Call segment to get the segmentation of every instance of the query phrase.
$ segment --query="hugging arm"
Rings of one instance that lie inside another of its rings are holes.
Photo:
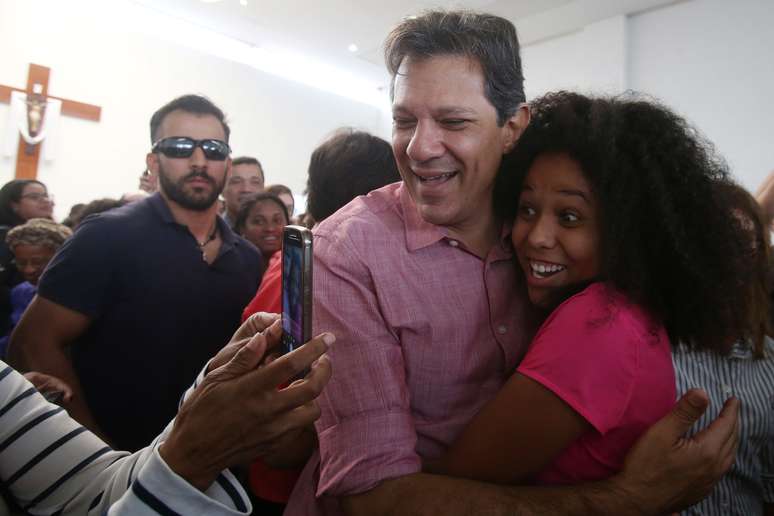
[[[517,484],[540,472],[565,448],[592,427],[587,421],[551,391],[533,379],[516,372],[492,400],[477,414],[439,463],[438,473],[502,484]]]
[[[575,515],[597,514],[604,515],[655,515],[680,510],[704,498],[733,463],[738,443],[738,400],[729,399],[717,419],[707,428],[690,438],[682,437],[707,408],[708,399],[702,391],[692,390],[683,395],[671,412],[647,431],[629,452],[622,472],[604,481],[567,487],[509,487],[425,474],[411,475],[386,481],[367,492],[347,497],[342,502],[348,514],[397,515],[401,514],[428,515],[471,515],[484,513],[494,515],[539,515],[552,514]]]

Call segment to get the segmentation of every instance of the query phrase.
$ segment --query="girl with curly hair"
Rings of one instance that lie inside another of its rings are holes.
[[[728,176],[725,165],[685,121],[657,103],[629,98],[592,98],[563,91],[547,95],[531,103],[532,120],[515,149],[504,161],[495,186],[495,207],[501,217],[513,219],[512,240],[530,301],[543,320],[524,359],[501,391],[478,414],[434,469],[455,475],[502,483],[574,484],[608,477],[621,470],[624,455],[641,433],[671,410],[676,396],[670,345],[681,341],[695,348],[728,352],[730,335],[745,335],[748,301],[736,282],[745,267],[746,250],[733,219],[712,186]]]

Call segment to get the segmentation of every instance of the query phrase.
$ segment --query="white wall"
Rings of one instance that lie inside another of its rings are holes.
[[[209,56],[140,31],[144,20],[122,20],[117,1],[94,2],[43,0],[0,0],[0,47],[4,52],[0,64],[0,83],[24,89],[29,61],[52,68],[48,94],[103,106],[100,123],[65,117],[61,121],[60,151],[56,161],[39,165],[39,177],[56,197],[56,216],[61,219],[74,203],[135,190],[149,145],[148,122],[155,109],[184,92],[206,94],[226,112],[232,129],[231,143],[235,156],[244,154],[257,156],[265,166],[267,183],[282,182],[300,193],[304,189],[309,153],[336,127],[349,124],[385,136],[384,114],[377,108],[257,71],[249,66]],[[13,177],[15,158],[0,158],[0,185]],[[7,125],[8,104],[0,104],[0,136]]]
[[[623,15],[619,15],[587,25],[579,30],[563,35],[525,46],[522,51],[522,60],[527,98],[531,99],[549,91],[563,89],[588,93],[605,93],[614,94],[625,89],[627,17]]]
[[[754,190],[774,167],[774,135],[771,122],[774,118],[774,32],[774,3],[770,0],[687,0],[625,16],[616,16],[589,24],[573,32],[526,45],[522,53],[528,98],[556,89],[569,89],[595,93],[619,93],[627,89],[643,92],[658,98],[684,116],[712,141],[721,155],[725,157],[738,180],[750,190]]]
[[[351,124],[389,138],[389,117],[377,108],[270,75],[245,65],[204,54],[144,31],[157,19],[151,12],[145,20],[126,20],[116,7],[123,0],[0,0],[0,83],[24,88],[29,61],[52,67],[50,94],[101,105],[104,117],[99,124],[71,118],[62,118],[61,154],[53,164],[41,164],[40,177],[57,197],[57,215],[62,217],[71,204],[102,196],[115,196],[135,188],[149,145],[147,123],[153,111],[175,96],[189,92],[206,93],[227,112],[233,130],[232,143],[235,155],[253,154],[265,164],[268,182],[284,182],[300,193],[310,152],[332,129]],[[628,88],[655,95],[697,125],[716,145],[742,183],[753,190],[774,166],[771,123],[774,118],[774,69],[771,53],[774,48],[774,9],[770,0],[687,0],[629,15],[615,15],[524,46],[523,57],[528,98],[560,88],[592,92],[617,93]],[[16,159],[0,158],[0,184],[12,177]],[[0,103],[0,136],[7,122],[8,106]],[[557,9],[554,26],[573,26],[560,23],[567,15]],[[540,16],[543,24],[551,25],[550,12]]]
[[[754,190],[774,167],[774,32],[774,3],[769,0],[693,0],[631,17],[629,28],[630,37],[629,86],[657,96],[695,124],[716,146],[729,163],[734,174],[749,189]]]

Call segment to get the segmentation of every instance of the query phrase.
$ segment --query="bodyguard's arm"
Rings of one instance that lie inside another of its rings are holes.
[[[12,334],[9,346],[9,364],[20,370],[29,370],[41,372],[61,379],[73,389],[72,400],[64,406],[73,418],[97,434],[104,437],[85,401],[80,383],[65,349],[88,328],[92,320],[83,314],[50,301],[40,296],[36,296],[31,303]]]

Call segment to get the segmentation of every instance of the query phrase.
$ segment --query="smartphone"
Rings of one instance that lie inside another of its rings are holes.
[[[301,226],[289,225],[284,228],[282,246],[282,322],[283,332],[282,341],[283,353],[287,353],[306,343],[312,336],[312,272],[313,268],[312,237],[311,231]]]

